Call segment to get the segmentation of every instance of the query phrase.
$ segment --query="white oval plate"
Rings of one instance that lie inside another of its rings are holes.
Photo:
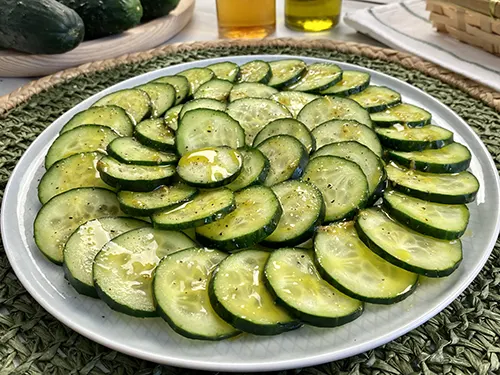
[[[452,302],[472,281],[484,265],[496,241],[500,225],[499,199],[500,195],[498,174],[492,159],[483,144],[466,123],[447,107],[423,92],[401,81],[380,73],[345,63],[338,63],[343,69],[355,69],[371,72],[373,84],[388,86],[400,92],[406,102],[423,106],[432,113],[436,124],[453,130],[457,141],[467,145],[473,154],[471,169],[482,185],[475,201],[470,205],[471,219],[463,241],[464,259],[457,271],[445,279],[423,279],[415,293],[404,301],[391,306],[366,305],[366,312],[354,322],[332,329],[306,327],[274,337],[260,337],[249,335],[221,342],[205,342],[186,339],[173,332],[161,318],[145,319],[133,318],[110,310],[103,302],[79,295],[64,279],[62,269],[46,260],[38,250],[33,240],[33,222],[40,205],[37,196],[37,184],[44,172],[43,163],[46,151],[64,124],[76,113],[88,107],[99,98],[110,92],[140,84],[163,75],[173,74],[188,68],[202,66],[219,61],[232,61],[241,64],[253,59],[272,60],[286,57],[262,55],[212,59],[178,65],[135,77],[114,86],[86,100],[60,117],[35,140],[18,163],[10,179],[4,195],[1,220],[3,242],[12,267],[26,289],[47,311],[66,325],[85,336],[112,349],[154,362],[183,367],[219,371],[269,371],[310,366],[351,356],[379,346],[396,338],[425,322]],[[299,57],[309,63],[326,60]]]

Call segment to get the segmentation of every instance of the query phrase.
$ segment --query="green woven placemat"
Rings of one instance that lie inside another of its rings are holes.
[[[0,117],[0,187],[2,196],[7,181],[17,161],[37,135],[63,113],[81,101],[113,84],[142,73],[179,63],[207,58],[247,54],[290,54],[331,59],[352,63],[386,73],[420,88],[450,107],[466,120],[482,139],[495,159],[496,166],[500,168],[500,114],[481,101],[439,80],[399,64],[320,47],[281,46],[235,46],[223,48],[189,49],[179,53],[155,57],[147,61],[126,64],[104,71],[81,75],[32,97]],[[500,245],[498,241],[490,260],[470,287],[445,310],[427,323],[396,340],[377,349],[346,359],[310,368],[281,372],[293,374],[405,374],[500,374],[499,352],[500,318],[499,300],[500,268],[498,264]],[[0,251],[0,375],[23,374],[131,374],[139,375],[188,374],[200,372],[154,364],[112,351],[81,336],[60,323],[41,308],[26,291],[15,276],[1,246]]]

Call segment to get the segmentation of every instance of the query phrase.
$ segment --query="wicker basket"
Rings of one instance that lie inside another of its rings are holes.
[[[458,5],[453,2],[444,0],[427,0],[427,8],[430,12],[430,18],[437,31],[446,33],[463,42],[469,44],[479,47],[489,52],[500,56],[500,20],[491,14],[486,14]]]

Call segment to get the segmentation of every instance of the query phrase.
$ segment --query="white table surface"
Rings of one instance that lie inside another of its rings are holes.
[[[217,40],[218,36],[215,0],[197,0],[193,17],[189,24],[177,35],[166,43],[168,44],[182,42],[194,41]],[[270,37],[284,37],[307,38],[315,39],[318,38],[330,38],[332,39],[365,43],[377,46],[382,46],[382,44],[367,36],[358,33],[353,29],[346,25],[341,21],[334,29],[325,32],[311,33],[298,32],[287,29],[284,24],[284,0],[277,0],[276,18],[276,32]],[[0,77],[0,96],[7,94],[37,78],[4,78]],[[342,13],[373,6],[394,1],[395,0],[380,0],[360,1],[344,0],[342,6]]]

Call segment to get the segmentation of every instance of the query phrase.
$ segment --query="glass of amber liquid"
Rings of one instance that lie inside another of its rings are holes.
[[[216,0],[219,34],[220,38],[263,38],[271,34],[275,31],[276,15],[276,9],[275,0]]]
[[[285,23],[288,28],[295,30],[310,32],[317,32],[331,29],[338,24],[341,10],[341,0],[285,0]]]

